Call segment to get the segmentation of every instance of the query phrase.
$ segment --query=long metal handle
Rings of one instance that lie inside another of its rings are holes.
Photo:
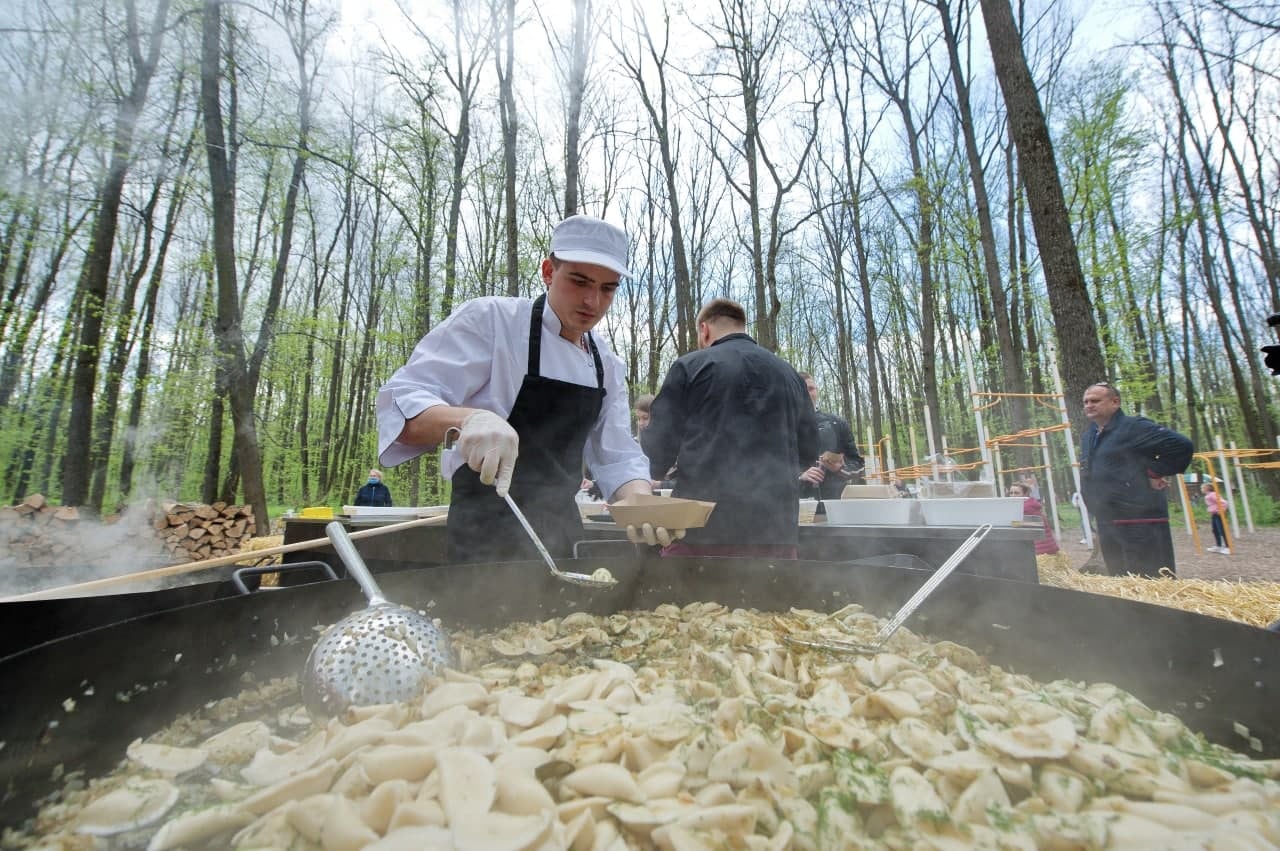
[[[877,634],[875,640],[876,647],[883,644],[918,608],[923,602],[928,597],[986,536],[993,527],[989,524],[982,524],[971,535],[910,599],[899,610],[894,616]]]
[[[504,498],[507,504],[542,557],[552,572],[557,575],[561,574],[551,555],[523,513],[508,493]]]
[[[256,550],[239,552],[211,559],[146,570],[10,596],[0,597],[0,603],[31,601],[76,596],[87,596],[102,589],[141,580],[150,580],[190,573],[286,553],[323,547],[331,543],[325,538],[317,538]],[[447,522],[447,513],[401,521],[350,533],[352,540],[394,533],[414,527],[442,525]]]
[[[325,525],[326,534],[350,574],[360,587],[370,605],[382,605],[388,603],[364,561],[357,550],[343,524],[336,520]]]

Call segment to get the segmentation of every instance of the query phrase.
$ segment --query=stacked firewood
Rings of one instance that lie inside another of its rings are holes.
[[[240,551],[254,533],[254,522],[250,506],[235,506],[220,502],[211,504],[148,501],[117,514],[94,518],[74,507],[50,505],[44,495],[32,494],[16,505],[0,507],[0,564],[21,567],[72,565],[92,566],[124,561],[140,569],[222,556]]]
[[[15,506],[0,506],[0,543],[7,562],[16,566],[43,565],[78,560],[77,538],[74,529],[79,520],[79,511],[73,507],[57,507],[49,505],[43,495],[34,494]]]
[[[156,505],[151,524],[175,561],[208,559],[238,552],[254,533],[255,527],[251,507],[246,505],[231,505],[221,501],[211,504],[163,502]]]

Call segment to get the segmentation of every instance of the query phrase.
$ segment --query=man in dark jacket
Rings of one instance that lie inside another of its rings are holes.
[[[686,538],[667,547],[663,554],[745,556],[795,558],[798,539],[798,467],[818,456],[817,424],[801,378],[790,365],[762,347],[745,333],[746,317],[741,304],[719,297],[703,307],[697,318],[699,349],[676,360],[652,404],[652,419],[640,438],[656,479],[678,462],[679,472],[673,496],[712,501],[717,503],[705,528],[689,530]]]
[[[383,483],[380,471],[376,469],[371,469],[366,483],[358,491],[354,504],[359,506],[392,507],[392,498],[388,487]]]
[[[864,460],[858,452],[852,429],[845,419],[833,413],[817,410],[819,389],[814,378],[808,373],[800,373],[808,394],[814,406],[818,430],[820,455],[816,460],[812,459],[800,475],[802,497],[827,500],[841,498],[845,485],[862,483]]]
[[[1184,472],[1191,460],[1194,446],[1188,438],[1141,416],[1127,416],[1120,409],[1120,393],[1109,384],[1101,383],[1087,387],[1083,397],[1085,416],[1091,423],[1083,435],[1080,456],[1083,497],[1087,508],[1097,523],[1099,542],[1108,573],[1114,575],[1134,574],[1158,577],[1161,566],[1175,572],[1175,558],[1168,516],[1167,477]]]

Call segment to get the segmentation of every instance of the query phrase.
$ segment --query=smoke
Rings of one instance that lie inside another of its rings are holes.
[[[154,502],[147,500],[127,507],[112,523],[89,518],[63,520],[48,516],[56,511],[47,507],[37,515],[21,513],[14,507],[0,508],[0,595],[22,594],[123,575],[170,565],[175,560],[158,538],[151,521],[156,508]],[[158,589],[191,582],[191,576],[180,576],[166,580],[141,580],[83,593],[95,594]]]

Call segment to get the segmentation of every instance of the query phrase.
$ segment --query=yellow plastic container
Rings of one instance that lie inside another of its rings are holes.
[[[300,517],[304,518],[323,519],[333,519],[334,515],[333,509],[328,506],[323,506],[319,507],[306,507],[300,510]]]

